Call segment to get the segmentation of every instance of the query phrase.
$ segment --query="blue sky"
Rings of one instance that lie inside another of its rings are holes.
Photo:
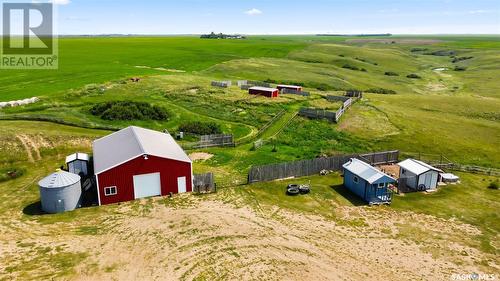
[[[198,34],[212,31],[228,33],[261,34],[300,34],[331,33],[354,34],[365,33],[422,34],[500,34],[500,0],[371,0],[310,0],[306,1],[280,0],[144,0],[54,0],[58,4],[58,29],[60,34],[102,34],[109,33],[136,34]]]

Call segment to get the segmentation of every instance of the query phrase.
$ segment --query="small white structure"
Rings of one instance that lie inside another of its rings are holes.
[[[84,177],[89,175],[88,166],[89,168],[89,162],[90,158],[88,154],[84,153],[76,153],[66,157],[66,163],[68,167],[68,171],[71,173],[79,175],[82,173]]]
[[[38,185],[39,185],[41,204],[42,210],[48,213],[59,213],[73,210],[80,207],[81,203],[81,193],[82,195],[80,177],[81,176],[63,171],[58,171],[39,181]]]
[[[446,184],[447,183],[458,183],[460,180],[461,179],[457,176],[453,174],[449,173],[442,173],[440,174],[441,180],[442,182]]]
[[[421,161],[413,159],[407,159],[397,164],[400,166],[399,184],[418,191],[431,191],[436,190],[439,177],[439,174],[444,172],[441,170],[433,167]]]

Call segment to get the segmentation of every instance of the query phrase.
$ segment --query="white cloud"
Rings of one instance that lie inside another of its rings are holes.
[[[71,3],[71,1],[69,0],[52,0],[51,2],[56,5],[66,5]]]
[[[247,11],[245,11],[245,14],[252,16],[259,15],[263,13],[261,10],[254,8],[251,9]]]

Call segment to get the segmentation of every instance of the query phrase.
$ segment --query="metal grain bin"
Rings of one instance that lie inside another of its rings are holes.
[[[75,174],[70,173],[63,171],[58,171],[41,180],[38,184],[39,186],[42,210],[48,213],[59,213],[73,210],[80,207],[82,194],[80,176]]]

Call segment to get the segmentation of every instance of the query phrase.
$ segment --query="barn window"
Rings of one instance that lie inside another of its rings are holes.
[[[359,181],[359,179],[356,175],[353,179],[354,184],[355,183],[358,183]]]
[[[116,195],[117,193],[117,187],[115,186],[111,186],[113,187],[105,187],[104,190],[105,196],[107,196]]]
[[[380,188],[384,188],[385,186],[385,184],[383,183],[379,183],[378,187]]]
[[[407,173],[406,172],[405,168],[404,170],[403,168],[401,172],[403,173],[401,174],[403,174]]]

